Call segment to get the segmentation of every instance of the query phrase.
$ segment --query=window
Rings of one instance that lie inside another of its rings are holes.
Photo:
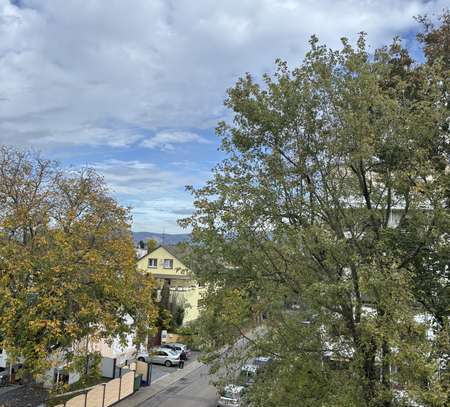
[[[167,269],[172,269],[173,267],[173,260],[171,259],[164,259],[164,268]]]
[[[148,268],[157,268],[157,259],[155,258],[149,258],[148,261]]]

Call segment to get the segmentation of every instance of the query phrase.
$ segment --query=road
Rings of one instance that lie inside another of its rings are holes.
[[[216,388],[208,383],[211,377],[208,373],[208,367],[203,365],[159,393],[138,405],[138,407],[216,407],[218,398]],[[173,372],[173,368],[167,368],[163,366],[154,366],[153,376],[153,380],[157,380]],[[234,348],[243,349],[248,345],[248,339],[241,338],[235,343]],[[186,363],[190,363],[198,357],[198,353],[194,353],[192,359]]]
[[[208,367],[202,366],[195,370],[166,389],[159,393],[140,405],[139,407],[215,407],[217,399],[216,389],[209,384]]]
[[[175,366],[167,367],[163,365],[153,364],[151,370],[151,378],[152,382],[154,382],[177,371],[179,367]],[[197,360],[199,356],[199,352],[192,352],[191,357],[185,362],[185,366],[187,366],[193,362],[193,361]]]

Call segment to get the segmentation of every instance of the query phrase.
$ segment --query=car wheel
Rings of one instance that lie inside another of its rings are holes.
[[[145,358],[144,357],[140,357],[139,356],[138,361],[145,362]]]
[[[172,365],[172,363],[168,360],[166,361],[164,362],[166,363],[164,363],[166,367],[171,367]]]

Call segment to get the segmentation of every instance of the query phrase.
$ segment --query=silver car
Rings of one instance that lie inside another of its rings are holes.
[[[180,356],[181,352],[177,352],[173,350],[159,347],[152,349],[150,353],[145,352],[138,355],[137,359],[139,360],[148,362],[156,364],[161,364],[169,367],[178,365],[180,361]]]
[[[166,348],[171,349],[178,352],[179,351],[180,352],[184,351],[186,355],[187,358],[189,359],[192,353],[191,350],[188,349],[187,345],[180,343],[167,343],[163,345],[161,345],[161,348]]]

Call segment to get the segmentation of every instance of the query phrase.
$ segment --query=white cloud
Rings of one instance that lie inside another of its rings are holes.
[[[132,207],[133,230],[142,230],[159,231],[164,229],[168,233],[175,233],[183,231],[176,224],[177,219],[187,216],[192,212],[193,204],[191,195],[185,191],[185,185],[202,183],[208,174],[187,173],[183,171],[164,170],[155,164],[134,160],[128,161],[111,159],[96,163],[91,166],[103,176],[114,195],[119,198],[121,204]]]
[[[18,8],[8,0],[0,0],[0,142],[19,144],[75,144],[125,146],[141,141],[137,134],[126,129],[134,128],[154,132],[164,128],[210,128],[227,113],[222,104],[226,88],[232,85],[238,76],[248,71],[257,75],[271,70],[276,57],[286,58],[293,65],[300,63],[306,49],[308,36],[315,33],[330,46],[337,48],[341,35],[355,36],[361,29],[369,33],[369,43],[377,46],[389,40],[393,35],[416,26],[411,16],[422,13],[438,12],[446,6],[446,0],[346,0],[230,0],[219,2],[211,0],[137,0],[131,3],[120,0],[21,0]],[[167,142],[166,146],[173,146],[175,142]]]
[[[114,159],[110,159],[102,162],[98,162],[90,165],[105,177],[106,181],[113,193],[124,195],[138,199],[151,198],[155,200],[160,200],[168,195],[172,195],[177,191],[182,192],[186,186],[198,182],[198,178],[193,175],[175,171],[162,169],[155,164],[136,160],[126,161]]]
[[[163,162],[167,156],[150,150],[168,150],[191,143],[207,143],[208,139],[199,135],[230,114],[223,106],[225,92],[245,71],[258,75],[272,71],[275,57],[285,58],[293,67],[302,61],[311,34],[315,34],[330,47],[338,47],[340,36],[355,36],[361,30],[367,31],[369,43],[376,47],[385,43],[393,36],[417,27],[412,15],[439,12],[447,5],[448,0],[231,0],[224,1],[206,0],[63,0],[0,0],[0,142],[22,146],[32,145],[42,150],[54,146],[68,158],[72,152],[82,153],[103,176],[123,204],[133,206],[135,230],[166,229],[167,233],[179,231],[174,221],[192,209],[192,197],[184,191],[185,184],[201,184],[208,176],[207,168],[214,166],[215,156],[206,156],[201,161],[188,155],[174,156],[177,161]],[[108,157],[122,157],[101,162],[103,150],[88,147],[117,147],[114,153],[108,150]],[[162,165],[140,161],[155,156]],[[140,158],[127,161],[123,157]]]
[[[191,202],[168,198],[160,201],[140,201],[139,206],[135,206],[135,209],[132,210],[133,218],[133,229],[137,231],[149,231],[160,232],[164,231],[168,233],[187,233],[188,231],[177,226],[176,221],[181,218],[189,216],[193,211],[193,206]]]
[[[78,145],[95,146],[106,146],[120,148],[125,148],[135,143],[143,138],[143,136],[136,134],[128,129],[119,129],[111,127],[109,128],[99,126],[97,127],[90,127],[86,126],[78,129],[68,130],[65,132],[66,138],[62,139],[60,134],[51,129],[47,130],[44,136],[38,138],[35,142],[37,146],[42,147],[46,145],[55,145],[64,144],[76,146]]]
[[[144,140],[141,144],[141,146],[152,149],[170,150],[174,150],[174,145],[178,144],[191,143],[208,143],[208,140],[202,137],[197,134],[191,132],[177,131],[165,131],[163,132],[159,132],[154,136],[148,139]]]

